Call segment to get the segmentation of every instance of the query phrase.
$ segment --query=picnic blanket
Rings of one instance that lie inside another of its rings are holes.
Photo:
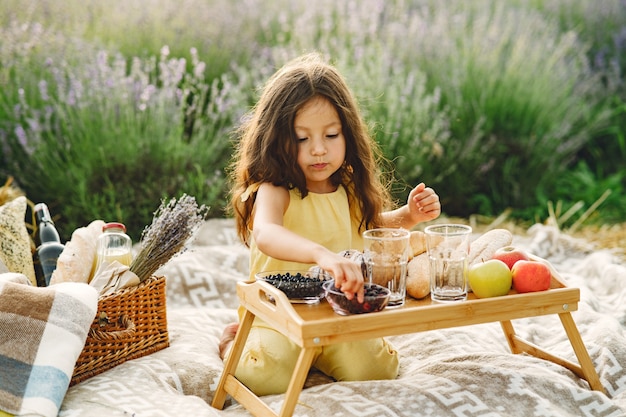
[[[511,353],[499,322],[389,337],[400,356],[400,375],[393,381],[336,382],[314,370],[310,373],[294,413],[297,417],[338,416],[468,416],[497,417],[626,416],[626,266],[621,258],[609,250],[599,250],[588,242],[573,238],[554,227],[539,224],[514,236],[514,244],[550,261],[568,285],[581,288],[581,303],[572,315],[607,394],[591,390],[586,382],[564,367],[529,355]],[[158,273],[166,277],[170,347],[141,358],[130,361],[69,388],[61,407],[59,417],[109,417],[208,416],[241,417],[251,415],[241,405],[229,398],[223,411],[210,406],[223,366],[218,351],[218,341],[225,325],[237,319],[236,281],[248,279],[248,250],[239,243],[232,219],[215,219],[207,222],[188,251],[175,258]],[[576,364],[577,360],[557,315],[512,320],[516,331],[521,337]],[[272,410],[279,411],[285,395],[272,395],[263,398]]]
[[[57,415],[68,388],[75,364],[83,348],[89,328],[95,316],[97,308],[97,291],[86,284],[65,283],[45,288],[33,287],[25,275],[13,273],[0,274],[0,410],[13,415],[26,415],[52,417]]]

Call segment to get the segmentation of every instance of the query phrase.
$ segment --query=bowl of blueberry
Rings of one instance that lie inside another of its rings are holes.
[[[356,294],[350,301],[341,290],[335,287],[334,280],[330,280],[323,284],[326,299],[336,313],[341,315],[360,314],[382,311],[387,305],[390,295],[390,289],[373,283],[364,283],[364,300],[361,304],[357,299]]]
[[[332,282],[332,277],[327,273],[317,268],[312,268],[311,270],[301,271],[276,271],[262,272],[255,274],[256,279],[264,281],[272,285],[283,292],[292,303],[300,303],[313,304],[317,303],[325,297],[325,292],[322,284],[330,279]]]

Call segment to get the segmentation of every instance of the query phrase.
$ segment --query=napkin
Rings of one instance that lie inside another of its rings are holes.
[[[124,288],[136,286],[140,283],[139,278],[131,271],[129,267],[117,261],[112,261],[110,262],[105,262],[99,267],[89,285],[95,288],[98,292],[100,296],[110,295]]]

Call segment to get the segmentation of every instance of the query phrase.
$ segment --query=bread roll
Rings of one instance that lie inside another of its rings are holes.
[[[427,248],[426,243],[426,237],[424,232],[420,231],[411,231],[410,235],[411,257],[414,257],[426,252]]]
[[[418,299],[426,297],[430,292],[430,271],[429,260],[427,252],[423,252],[409,261],[407,268],[406,290],[408,295]]]

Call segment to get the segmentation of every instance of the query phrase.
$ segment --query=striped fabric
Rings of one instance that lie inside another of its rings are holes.
[[[39,288],[2,279],[0,274],[0,410],[10,414],[21,415],[56,416],[68,388],[75,363],[84,345],[89,328],[95,316],[97,308],[97,292],[87,284],[71,283],[64,283],[44,288]]]

